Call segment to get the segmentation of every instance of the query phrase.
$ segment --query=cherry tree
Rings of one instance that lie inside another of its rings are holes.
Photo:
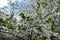
[[[19,6],[18,5],[18,1],[13,2],[12,4],[11,0],[9,4],[11,6],[12,10],[10,13],[12,14],[7,15],[9,14],[2,14],[2,13],[6,13],[5,12],[1,12],[0,16],[1,15],[0,20],[0,27],[1,25],[0,32],[3,33],[4,33],[12,35],[15,37],[17,37],[16,40],[59,40],[60,38],[60,30],[59,32],[60,28],[60,8],[59,10],[60,6],[60,0],[30,0],[31,2],[29,7],[29,5],[25,7],[27,8],[23,11],[20,11],[20,10],[16,13],[19,15],[15,16],[17,15],[14,15],[16,8],[17,10]],[[10,35],[9,37],[11,37]],[[27,4],[26,3],[26,5],[27,5]]]

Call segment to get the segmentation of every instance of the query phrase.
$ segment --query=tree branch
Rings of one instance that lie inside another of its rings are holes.
[[[0,34],[1,32],[4,33],[11,34],[12,35],[16,37],[21,39],[24,40],[26,39],[23,39],[23,38],[16,35],[16,36],[14,35],[16,34],[8,33],[10,32],[5,32],[0,30]]]

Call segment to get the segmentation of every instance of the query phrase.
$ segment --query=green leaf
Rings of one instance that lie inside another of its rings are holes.
[[[45,40],[47,38],[43,36],[43,37],[40,38],[40,40]]]
[[[55,36],[52,34],[51,33],[50,39],[53,40],[57,37]]]
[[[14,13],[12,13],[9,18],[6,18],[6,21],[12,20],[12,19],[14,15]]]
[[[55,32],[55,25],[53,20],[52,22],[51,31],[54,32]]]
[[[47,38],[44,36],[40,37],[39,36],[39,40],[45,40]]]
[[[58,0],[57,3],[60,4],[60,0]]]
[[[55,29],[52,25],[51,29],[54,33],[54,29]]]
[[[11,16],[12,18],[14,15],[14,13],[12,13]]]
[[[41,26],[39,26],[38,25],[37,30],[42,31]]]
[[[41,0],[36,0],[39,1]]]
[[[49,18],[48,19],[46,22],[49,23],[53,21],[51,20],[53,19]]]
[[[56,31],[56,34],[57,32],[60,36],[60,31]]]
[[[0,17],[0,21],[3,22],[3,18]]]
[[[8,23],[7,26],[10,30],[11,29],[13,28],[13,25],[10,23]]]
[[[14,15],[14,13],[12,13],[9,19],[12,19]]]
[[[22,11],[19,15],[23,18],[25,18],[24,14],[23,13]]]

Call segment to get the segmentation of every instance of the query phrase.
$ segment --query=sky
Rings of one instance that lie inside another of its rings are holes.
[[[19,19],[20,19],[17,15],[18,10],[21,10],[19,11],[24,10],[25,10],[28,5],[29,7],[30,3],[31,0],[18,0],[19,7],[18,5],[17,9],[14,10],[15,17],[16,15],[18,20]],[[1,8],[5,6],[9,7],[5,10],[8,11],[8,15],[12,10],[12,6],[8,5],[9,1],[9,0],[0,0],[0,8]],[[10,1],[15,2],[15,0],[10,0]],[[14,7],[13,6],[13,8],[14,8]]]
[[[0,8],[6,6],[7,6],[8,1],[6,0],[0,0]]]
[[[7,4],[9,3],[9,1],[13,2],[12,3],[16,1],[16,0],[0,0],[0,8],[2,8],[6,6],[7,8],[8,9],[4,10],[8,12],[5,14],[10,14],[14,8],[14,13],[16,16],[17,12],[18,12],[26,10],[26,8],[29,8],[30,6],[30,4],[31,0],[17,0],[18,1],[18,5],[20,6],[15,6],[18,8],[16,9],[11,5]]]
[[[10,0],[0,0],[0,8],[8,5],[8,1]],[[27,1],[29,0],[23,1],[25,0],[18,0],[20,4],[21,3],[26,3],[30,1],[31,0]],[[13,2],[16,0],[11,0]],[[28,5],[28,4],[27,3],[27,5]]]
[[[12,5],[8,5],[8,7],[7,11],[9,11],[9,14],[12,10],[13,8],[15,13],[15,15],[18,11],[22,11],[26,9],[30,4],[30,0],[25,0],[27,1],[22,0],[18,0],[18,5],[20,6],[14,6],[18,9],[15,9]],[[11,1],[13,0],[10,1],[14,2],[16,0]],[[28,2],[29,2],[29,3],[28,4]]]

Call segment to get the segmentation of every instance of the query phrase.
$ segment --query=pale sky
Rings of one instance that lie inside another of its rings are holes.
[[[6,6],[8,2],[7,0],[0,0],[0,8]]]

